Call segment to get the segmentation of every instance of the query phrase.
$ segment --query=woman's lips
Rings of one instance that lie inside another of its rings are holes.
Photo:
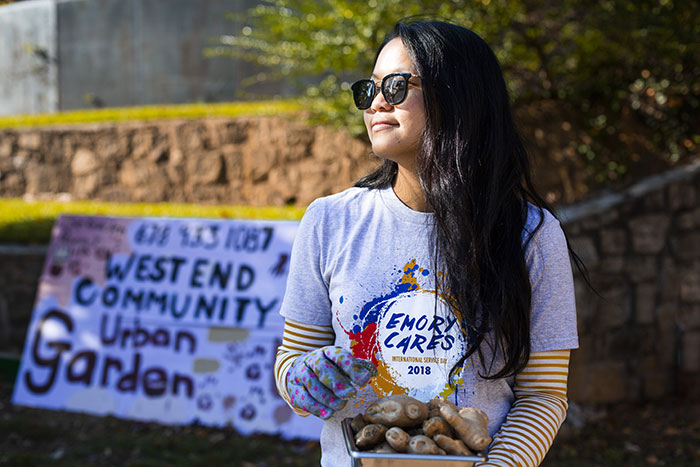
[[[375,132],[393,128],[398,126],[399,125],[391,122],[381,121],[380,122],[376,122],[372,124],[372,130]]]

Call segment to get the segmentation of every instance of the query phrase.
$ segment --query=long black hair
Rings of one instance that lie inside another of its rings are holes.
[[[533,187],[528,155],[513,121],[507,87],[497,58],[486,42],[469,29],[442,21],[409,21],[397,23],[380,48],[396,37],[401,39],[421,79],[427,119],[417,165],[421,187],[434,214],[436,228],[433,235],[435,271],[441,266],[447,273],[443,287],[449,291],[450,306],[469,336],[469,348],[450,372],[450,380],[468,357],[478,350],[483,358],[482,343],[491,346],[493,356],[500,352],[505,365],[495,373],[491,372],[492,360],[484,377],[496,379],[515,374],[524,368],[530,356],[530,326],[531,288],[523,251],[522,235],[530,203],[539,208],[539,219],[535,232],[542,224],[546,204]],[[386,159],[378,169],[356,182],[355,187],[382,188],[391,184],[398,168],[396,163]]]

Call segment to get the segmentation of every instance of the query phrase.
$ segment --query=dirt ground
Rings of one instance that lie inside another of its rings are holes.
[[[284,441],[274,436],[259,435],[243,437],[230,428],[215,428],[197,425],[169,426],[73,413],[52,411],[15,406],[11,402],[12,384],[0,380],[0,466],[78,466],[87,465],[114,466],[191,466],[204,465],[253,467],[280,466],[317,466],[320,458],[319,443],[304,441]],[[700,466],[700,403],[684,403],[668,400],[654,404],[634,405],[627,404],[594,410],[573,407],[569,418],[542,465],[550,467],[607,466]]]

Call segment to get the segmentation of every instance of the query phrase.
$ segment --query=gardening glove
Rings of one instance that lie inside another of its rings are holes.
[[[334,412],[343,408],[348,400],[356,396],[356,390],[352,384],[362,387],[367,384],[371,378],[377,375],[377,370],[372,362],[356,358],[348,351],[342,348],[334,346],[326,346],[305,353],[299,356],[291,366],[287,378],[287,387],[291,405],[323,419],[329,418]]]

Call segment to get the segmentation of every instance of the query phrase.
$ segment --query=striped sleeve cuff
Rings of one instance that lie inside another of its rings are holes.
[[[282,345],[278,348],[275,361],[274,370],[277,389],[280,395],[292,409],[296,413],[301,416],[309,416],[308,412],[293,407],[290,403],[290,398],[286,388],[286,380],[290,367],[296,359],[305,352],[329,345],[333,345],[335,341],[335,335],[331,326],[324,326],[308,324],[286,319],[283,332]]]
[[[535,467],[540,464],[550,447],[566,415],[567,404],[567,381],[570,350],[559,350],[557,351],[533,352],[525,369],[516,376],[514,388],[515,400],[502,426],[494,436],[494,440],[489,450],[488,461],[474,464],[479,467],[491,466],[526,467]]]

